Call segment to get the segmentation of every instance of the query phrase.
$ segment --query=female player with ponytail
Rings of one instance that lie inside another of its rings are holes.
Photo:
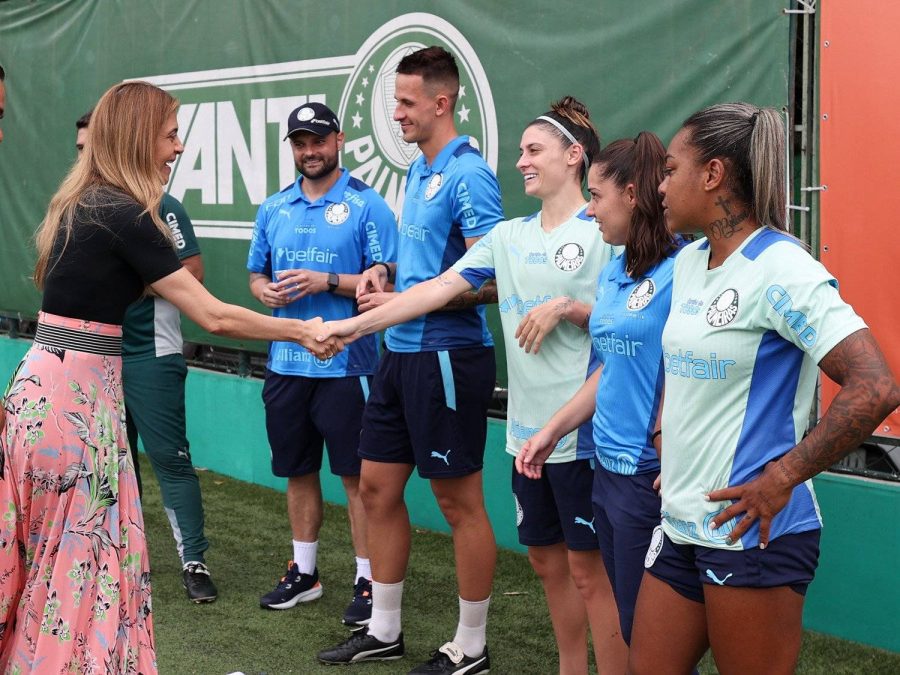
[[[657,135],[644,131],[635,138],[611,142],[595,159],[589,175],[590,207],[606,243],[625,246],[624,252],[606,266],[600,276],[589,325],[594,351],[603,365],[522,449],[517,459],[517,468],[529,477],[538,476],[547,469],[543,462],[560,438],[593,416],[593,438],[596,452],[593,485],[594,521],[606,569],[615,594],[622,633],[626,643],[630,642],[634,608],[643,573],[643,562],[654,528],[659,524],[660,500],[653,483],[659,472],[658,414],[662,397],[661,332],[669,312],[673,266],[680,242],[667,230],[657,189],[663,177],[665,149]]]
[[[662,524],[646,554],[646,569],[637,604],[629,665],[630,673],[688,673],[709,645],[722,673],[793,673],[801,643],[803,598],[817,566],[821,522],[810,479],[864,441],[885,416],[900,403],[900,390],[867,326],[839,296],[835,279],[786,231],[783,122],[777,110],[740,103],[714,105],[690,116],[668,146],[665,179],[660,187],[668,225],[674,233],[702,231],[706,237],[685,247],[675,261],[671,311],[662,336],[665,397],[662,418]],[[819,423],[805,436],[817,378],[817,366],[843,387]]]

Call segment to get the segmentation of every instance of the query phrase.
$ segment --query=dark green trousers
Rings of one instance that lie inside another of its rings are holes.
[[[187,370],[184,359],[179,353],[161,357],[123,361],[123,380],[127,418],[128,439],[132,452],[136,452],[138,435],[158,479],[164,507],[170,522],[182,562],[204,562],[204,553],[208,548],[208,542],[204,534],[204,517],[199,480],[192,464],[186,434],[185,403],[185,381]],[[136,469],[138,461],[134,454]]]

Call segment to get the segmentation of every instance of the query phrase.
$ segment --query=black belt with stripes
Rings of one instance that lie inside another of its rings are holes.
[[[96,334],[65,327],[42,323],[38,323],[35,334],[34,342],[52,347],[102,355],[121,356],[122,340],[121,336],[113,336]]]

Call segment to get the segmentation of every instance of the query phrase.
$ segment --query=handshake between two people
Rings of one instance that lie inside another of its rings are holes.
[[[321,359],[330,357],[340,352],[345,346],[362,337],[383,328],[365,326],[362,314],[347,319],[324,322],[319,316],[311,321],[310,334],[315,335],[315,342],[312,346],[304,344],[308,350]],[[363,271],[356,289],[357,306],[360,313],[364,313],[382,306],[399,294],[389,290],[388,270],[384,264]]]

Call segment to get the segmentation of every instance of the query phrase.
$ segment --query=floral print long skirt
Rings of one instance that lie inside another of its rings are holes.
[[[11,379],[3,400],[7,420],[0,434],[0,669],[4,673],[140,673],[157,673],[151,616],[149,568],[141,508],[126,436],[121,379],[121,327],[41,314],[35,341]]]

